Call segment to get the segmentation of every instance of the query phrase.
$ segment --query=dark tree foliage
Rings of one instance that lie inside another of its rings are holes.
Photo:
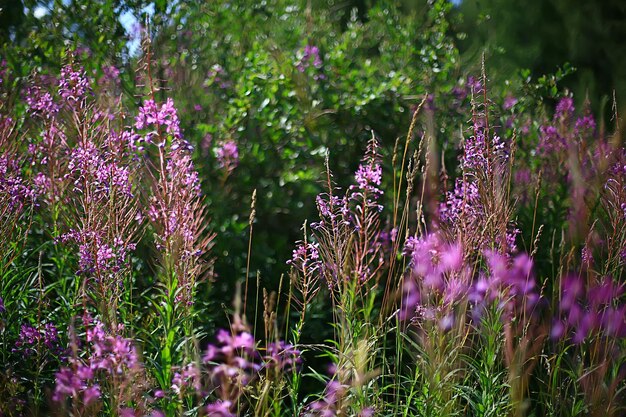
[[[577,71],[563,81],[563,85],[573,91],[580,103],[588,96],[597,110],[611,95],[612,90],[616,90],[617,100],[623,106],[626,101],[626,45],[623,41],[626,37],[626,3],[620,0],[585,1],[581,0],[528,1],[498,0],[464,0],[456,9],[458,19],[454,29],[460,37],[458,45],[467,62],[474,62],[485,51],[490,77],[495,80],[507,79],[519,68],[529,68],[534,76],[553,73],[557,68],[568,61]]]

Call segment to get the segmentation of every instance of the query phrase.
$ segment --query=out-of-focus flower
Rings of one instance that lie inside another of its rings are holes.
[[[313,45],[306,45],[301,59],[297,66],[297,68],[300,72],[304,72],[311,64],[318,69],[322,67],[323,63],[321,59],[318,47]]]
[[[509,95],[505,98],[503,105],[503,107],[505,110],[509,110],[512,108],[518,103],[518,99],[516,97]]]
[[[579,275],[567,275],[561,281],[561,294],[559,306],[559,314],[553,321],[552,338],[558,339],[569,336],[574,343],[581,343],[592,337],[611,337],[622,338],[626,337],[626,306],[620,301],[625,289],[625,285],[615,283],[609,276],[594,284],[586,286]]]
[[[208,417],[237,417],[231,410],[233,404],[229,401],[218,401],[213,403],[208,404],[205,409]]]
[[[554,118],[555,121],[561,121],[561,122],[566,120],[573,115],[575,109],[572,97],[563,97],[559,102],[556,107]]]
[[[238,147],[235,141],[231,140],[227,140],[222,142],[218,144],[214,151],[220,167],[222,169],[229,173],[233,171],[237,166],[239,162],[239,154]]]
[[[62,367],[56,374],[56,381],[53,398],[54,401],[62,401],[68,397],[80,400],[87,405],[101,398],[101,390],[98,382],[100,377],[107,379],[113,377],[127,379],[127,383],[132,383],[132,374],[142,367],[138,354],[131,341],[118,335],[114,336],[107,333],[102,323],[97,321],[93,322],[89,319],[85,323],[90,326],[86,331],[87,354],[84,358],[78,357],[69,357],[69,366]]]

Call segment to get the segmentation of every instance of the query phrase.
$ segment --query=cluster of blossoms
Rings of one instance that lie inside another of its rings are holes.
[[[482,207],[479,194],[478,185],[474,182],[467,181],[462,178],[457,178],[453,190],[447,192],[446,198],[445,202],[441,203],[439,209],[440,221],[450,224],[457,224],[461,218],[469,219],[470,223],[477,222],[482,213]]]
[[[79,401],[86,406],[101,398],[101,387],[98,381],[116,379],[131,382],[134,374],[140,371],[142,367],[138,354],[131,341],[120,336],[108,334],[101,322],[87,320],[88,328],[86,334],[87,350],[88,354],[85,358],[75,357],[69,357],[69,366],[63,367],[56,373],[56,383],[53,396],[53,401],[64,401],[69,398]]]
[[[354,204],[358,215],[354,216],[357,229],[363,226],[359,224],[359,218],[365,214],[361,211],[366,207],[373,208],[380,212],[384,208],[376,201],[384,194],[380,188],[382,180],[382,168],[378,161],[379,156],[378,151],[378,143],[373,137],[368,144],[366,154],[362,162],[355,173],[355,178],[356,184],[351,185],[349,189],[349,201]]]
[[[91,141],[80,144],[72,150],[68,166],[69,173],[67,175],[72,177],[74,183],[75,191],[85,196],[85,198],[92,198],[99,201],[106,201],[111,195],[113,190],[128,197],[132,197],[132,190],[131,175],[129,166],[121,164],[115,160],[113,155],[108,154]],[[89,187],[91,192],[86,194],[86,187]]]
[[[226,89],[232,86],[232,84],[227,78],[226,72],[223,67],[218,64],[214,64],[207,74],[207,79],[205,82],[206,85],[216,84],[221,89]]]
[[[193,147],[182,135],[178,116],[173,100],[169,99],[159,107],[153,100],[146,100],[141,108],[135,120],[135,128],[148,131],[142,136],[148,144],[160,140],[156,145],[159,153],[160,165],[160,174],[155,183],[147,214],[156,231],[155,235],[157,248],[170,258],[180,285],[183,291],[178,294],[178,300],[191,305],[192,299],[192,290],[199,258],[207,247],[197,241],[202,228],[200,212],[201,194],[199,177],[192,160]]]
[[[212,417],[235,417],[243,387],[247,386],[260,372],[269,371],[283,372],[293,370],[300,362],[300,351],[293,346],[282,341],[268,344],[267,349],[263,352],[259,350],[253,336],[240,325],[235,327],[241,329],[234,332],[222,329],[217,332],[217,343],[209,345],[202,359],[203,368],[199,369],[197,365],[192,363],[175,372],[170,389],[178,395],[182,396],[191,390],[201,397],[207,397],[211,392],[217,395],[218,400],[206,405],[205,412]],[[204,387],[202,383],[202,376],[205,372],[209,377],[210,387]]]
[[[410,258],[410,274],[404,282],[401,308],[399,315],[402,320],[416,319],[435,320],[444,331],[453,326],[455,318],[455,306],[468,304],[475,322],[479,322],[486,308],[494,303],[502,313],[503,319],[508,320],[521,313],[527,316],[535,311],[540,300],[532,271],[532,261],[527,255],[521,254],[512,259],[507,256],[491,250],[484,251],[483,255],[488,269],[479,273],[477,277],[473,277],[471,269],[463,260],[463,250],[459,244],[444,243],[438,234],[434,233],[421,238],[410,237],[405,244],[404,255]]]
[[[211,148],[213,141],[213,137],[210,133],[206,133],[208,134],[205,134],[201,141],[200,146],[201,149],[204,155],[208,155],[209,151]]]
[[[83,68],[79,67],[75,67],[71,64],[63,66],[59,79],[58,90],[60,97],[70,103],[76,103],[82,101],[90,90],[90,83]]]
[[[191,152],[193,148],[187,141],[181,140],[179,141],[174,141],[170,147],[167,157],[166,171],[169,181],[174,185],[186,187],[190,190],[191,196],[198,197],[201,195],[200,182],[198,173],[195,169],[191,156]]]
[[[325,278],[330,290],[346,278],[355,279],[362,285],[380,271],[384,261],[384,246],[389,243],[380,238],[379,215],[383,207],[378,201],[384,192],[380,189],[382,178],[382,168],[378,162],[377,143],[373,136],[364,158],[355,173],[355,183],[351,185],[345,195],[341,197],[333,194],[332,189],[327,193],[322,193],[315,197],[319,215],[319,221],[311,224],[314,234],[314,242],[333,242],[337,245],[343,245],[343,249],[331,248],[315,243],[299,242],[289,263],[302,273],[315,271]],[[350,236],[355,237],[349,242],[343,241]],[[350,265],[350,271],[346,273],[346,265]],[[344,250],[349,248],[350,255]]]
[[[196,232],[194,228],[193,202],[200,198],[200,181],[191,157],[193,146],[182,137],[178,116],[172,100],[168,99],[163,105],[157,106],[153,100],[145,100],[135,120],[135,128],[141,130],[149,130],[143,136],[146,142],[153,143],[156,138],[162,142],[156,144],[162,154],[165,163],[164,170],[164,175],[159,181],[157,193],[153,196],[148,212],[149,219],[154,223],[160,225],[159,247],[164,249],[168,241],[180,237],[191,246],[195,239]]]
[[[476,96],[478,94],[482,91],[482,85],[481,80],[471,75],[466,78],[459,79],[456,85],[452,89],[450,93],[452,98],[451,107],[459,112],[463,112],[463,104],[468,97]],[[434,96],[429,94],[426,104],[426,109],[435,110],[434,104],[432,102]]]
[[[239,153],[237,145],[235,141],[231,140],[227,140],[218,144],[214,150],[219,166],[228,174],[232,172],[236,168],[239,163]]]
[[[155,137],[162,141],[156,144],[160,150],[165,148],[164,156],[166,161],[165,171],[167,178],[164,179],[171,192],[176,189],[187,190],[186,197],[198,197],[200,193],[200,186],[198,174],[194,167],[191,157],[193,146],[182,137],[177,111],[172,100],[168,99],[162,106],[157,106],[153,100],[145,100],[135,120],[135,128],[139,130],[152,129],[143,135],[143,140],[152,144]],[[155,221],[154,217],[160,215],[158,207],[152,206],[151,211],[151,218]],[[171,140],[168,144],[167,135],[171,136]],[[167,219],[166,222],[171,223],[173,219]]]
[[[78,274],[94,274],[98,277],[104,277],[118,272],[124,268],[127,264],[129,255],[136,248],[136,244],[122,240],[120,237],[115,237],[111,243],[104,234],[104,231],[72,230],[64,234],[57,240],[63,243],[71,242],[78,245],[79,257],[79,267]]]
[[[371,206],[375,206],[378,211],[382,211],[382,205],[373,203],[384,193],[380,188],[382,176],[382,169],[380,165],[376,163],[371,163],[366,165],[360,164],[355,176],[356,184],[350,187],[350,199],[353,201],[360,200],[364,200],[366,205]]]
[[[57,355],[63,353],[59,343],[58,331],[54,324],[50,323],[46,323],[42,328],[38,328],[25,324],[22,325],[18,340],[17,340],[13,349],[13,352],[19,352],[28,357],[34,355],[43,348],[47,348],[47,352]]]
[[[320,221],[312,224],[311,226],[315,229],[319,229],[325,226],[329,226],[332,227],[338,224],[350,225],[350,210],[347,197],[341,197],[330,194],[322,193],[316,196],[316,204],[320,218]]]
[[[469,299],[472,304],[472,313],[475,320],[481,317],[483,311],[490,303],[496,303],[502,313],[503,319],[510,320],[514,317],[528,317],[537,311],[541,298],[532,272],[533,262],[527,254],[520,254],[512,259],[495,251],[487,250],[483,254],[488,267],[488,271],[480,273],[470,289]]]
[[[471,282],[470,270],[464,265],[462,248],[457,244],[444,243],[438,234],[434,233],[421,238],[409,237],[404,247],[404,255],[409,257],[410,275],[405,279],[402,291],[402,302],[399,316],[401,320],[410,320],[423,319],[436,321],[442,330],[453,327],[455,307],[466,298]]]
[[[304,415],[306,417],[337,417],[345,414],[346,401],[344,401],[344,397],[347,395],[349,387],[342,384],[335,380],[331,380],[326,384],[325,395],[320,399],[310,404],[307,409]],[[373,417],[375,413],[373,407],[364,407],[357,415],[357,417]]]
[[[302,57],[297,64],[296,67],[299,72],[304,72],[311,66],[317,70],[321,69],[323,65],[322,60],[320,56],[320,52],[318,47],[313,45],[306,45],[302,53]],[[313,76],[315,80],[323,79],[326,77],[322,74],[317,73]]]
[[[118,68],[112,65],[102,67],[103,76],[98,80],[98,84],[103,85],[111,84],[115,84],[119,83],[120,77],[120,72]]]
[[[135,119],[135,127],[137,130],[150,129],[145,135],[146,140],[152,144],[153,138],[161,136],[163,128],[166,134],[173,136],[174,141],[183,141],[178,116],[172,99],[168,98],[160,107],[151,99],[145,100],[139,110],[139,112]],[[156,145],[163,148],[166,144],[164,141]]]
[[[316,203],[320,217],[320,221],[311,225],[315,229],[320,229],[324,227],[334,227],[342,225],[347,226],[352,225],[357,231],[363,227],[361,223],[366,210],[374,208],[376,212],[380,212],[384,207],[376,201],[384,194],[380,188],[382,177],[382,168],[378,162],[377,143],[373,138],[369,143],[365,157],[355,173],[355,184],[350,185],[347,196],[341,197],[326,193],[319,194],[316,198]]]
[[[8,210],[13,213],[21,212],[24,207],[33,204],[37,196],[36,190],[25,180],[21,174],[21,167],[19,161],[13,157],[6,155],[0,155],[0,200],[4,207],[1,211]]]
[[[596,122],[592,115],[588,112],[581,117],[577,118],[572,127],[571,123],[575,110],[572,97],[564,97],[559,102],[556,107],[552,123],[540,127],[540,138],[537,150],[537,153],[545,156],[559,154],[567,150],[569,146],[573,144],[580,139],[588,138],[592,136],[596,127]]]
[[[625,289],[625,284],[618,285],[609,276],[594,285],[586,285],[581,277],[576,275],[568,275],[561,281],[561,294],[559,306],[559,315],[554,321],[551,334],[554,339],[558,339],[571,336],[571,340],[575,343],[581,343],[593,336],[622,338],[626,338],[626,305],[620,302]]]
[[[286,262],[305,276],[318,273],[323,266],[323,264],[320,259],[319,248],[319,244],[307,242],[300,241],[296,242],[296,247],[293,251],[291,260]]]
[[[485,121],[482,119],[478,119],[474,122],[473,133],[463,142],[463,154],[460,161],[461,168],[471,175],[484,175],[489,176],[495,173],[500,173],[500,168],[503,162],[508,159],[508,150],[505,142],[496,134],[489,135],[488,130],[484,127]]]
[[[55,101],[51,93],[46,89],[42,83],[38,82],[33,84],[27,88],[24,95],[26,104],[27,104],[29,113],[34,116],[39,116],[47,119],[54,118],[61,108]]]
[[[220,329],[217,334],[217,345],[210,344],[202,360],[209,365],[209,371],[216,386],[225,386],[233,384],[240,386],[246,386],[252,377],[252,374],[260,369],[260,365],[256,362],[258,358],[258,354],[254,337],[249,332],[243,331],[234,334],[227,330]]]
[[[511,110],[519,101],[517,98],[511,95],[507,95],[504,100],[503,105],[503,109],[506,110]]]
[[[462,175],[456,179],[453,190],[447,192],[445,200],[440,204],[438,212],[440,224],[455,230],[489,230],[484,223],[487,216],[483,195],[489,187],[494,193],[501,187],[500,181],[506,172],[509,155],[509,144],[499,136],[490,132],[486,125],[486,119],[478,117],[474,120],[473,132],[463,143],[463,152],[460,159],[460,165],[462,169]],[[517,250],[515,242],[516,237],[519,232],[510,222],[506,227],[506,233],[501,239],[500,245],[503,252],[513,253]],[[483,250],[489,247],[492,240],[499,240],[494,236],[489,236],[489,233],[483,233],[482,236],[475,235],[478,241],[471,245],[476,245],[476,249]]]

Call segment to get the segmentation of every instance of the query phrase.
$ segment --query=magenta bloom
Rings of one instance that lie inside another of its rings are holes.
[[[312,64],[314,68],[318,69],[322,67],[323,63],[321,59],[318,47],[313,45],[306,45],[304,49],[303,55],[300,61],[297,66],[298,71],[303,72]]]
[[[626,306],[620,301],[625,289],[625,284],[618,285],[611,277],[606,277],[596,284],[586,286],[581,278],[576,275],[570,275],[563,278],[561,282],[561,298],[559,306],[559,315],[555,317],[551,336],[555,339],[559,339],[570,336],[573,342],[579,344],[590,338],[597,337],[611,337],[622,338],[626,337]]]
[[[239,154],[237,145],[235,141],[231,140],[227,140],[220,143],[215,149],[215,155],[218,161],[220,167],[229,173],[235,169],[239,162]]]
[[[515,106],[518,102],[518,99],[515,97],[510,95],[506,97],[504,101],[503,108],[506,110],[508,110]]]
[[[83,100],[88,92],[90,91],[90,84],[83,67],[78,67],[76,68],[72,65],[67,65],[62,68],[58,86],[59,90],[59,95],[69,103],[71,104]]]
[[[100,322],[87,319],[85,324],[89,325],[86,333],[87,351],[85,358],[75,357],[69,359],[69,365],[61,368],[56,375],[56,382],[53,397],[53,401],[64,401],[67,397],[81,399],[85,405],[97,400],[102,396],[98,382],[99,377],[110,378],[111,376],[126,377],[134,369],[138,369],[142,366],[137,352],[131,340],[111,335],[104,329],[104,325]]]
[[[570,117],[574,113],[575,109],[572,97],[563,97],[559,102],[556,107],[554,118],[555,121],[559,120],[563,121]]]
[[[237,417],[231,410],[233,404],[229,401],[218,401],[207,405],[205,409],[208,417]]]

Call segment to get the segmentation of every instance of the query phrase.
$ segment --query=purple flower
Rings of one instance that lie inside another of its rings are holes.
[[[513,317],[523,313],[523,317],[534,314],[541,298],[537,290],[535,280],[532,274],[533,262],[526,254],[521,254],[512,259],[508,256],[492,250],[488,250],[483,253],[489,267],[487,273],[482,273],[479,279],[475,281],[470,292],[470,299],[473,303],[472,312],[474,319],[479,320],[486,305],[497,303],[498,307],[502,309],[503,320],[509,320]]]
[[[539,153],[544,155],[548,155],[563,151],[567,148],[567,142],[565,138],[560,135],[556,127],[550,125],[546,126],[542,126],[540,129],[540,138],[538,148]]]
[[[189,363],[177,372],[175,372],[171,382],[171,388],[176,394],[180,395],[191,387],[197,394],[201,394],[201,371],[195,363]]]
[[[575,109],[572,97],[563,97],[559,102],[556,107],[554,118],[555,122],[559,120],[563,121],[569,118],[574,113]]]
[[[595,132],[596,124],[594,117],[589,114],[577,119],[575,123],[575,131],[577,135],[584,135],[586,136],[591,135]]]
[[[356,216],[352,216],[357,228],[361,228],[359,217],[365,214],[360,212],[362,203],[369,208],[373,208],[378,211],[382,211],[383,207],[375,201],[384,193],[380,188],[382,177],[382,169],[378,161],[378,144],[374,137],[368,144],[366,154],[358,168],[355,174],[355,180],[356,184],[351,185],[349,190],[350,192],[349,200],[357,207],[358,212]]]
[[[22,325],[19,337],[15,344],[14,352],[20,352],[28,357],[37,353],[44,354],[48,352],[56,355],[61,353],[61,348],[60,348],[57,328],[51,323],[46,323],[43,327],[38,329],[29,325]]]
[[[503,107],[505,110],[508,110],[512,108],[518,103],[518,99],[516,97],[509,95],[505,98],[504,102]]]
[[[217,335],[218,345],[209,345],[206,353],[204,357],[204,362],[212,365],[208,366],[215,376],[231,378],[238,377],[244,381],[248,381],[248,372],[258,370],[259,366],[254,361],[258,356],[256,349],[256,344],[251,334],[247,332],[241,332],[234,335],[229,331],[220,328]]]
[[[340,402],[345,395],[348,388],[335,380],[331,380],[326,384],[325,395],[320,399],[310,404],[306,413],[305,414],[306,417],[335,417],[340,415]]]
[[[216,147],[214,151],[220,167],[229,173],[235,169],[239,162],[239,154],[237,145],[235,141],[231,140],[227,140],[222,142]]]
[[[307,274],[315,273],[320,270],[323,265],[320,259],[317,243],[307,243],[299,241],[296,248],[293,251],[291,260],[286,263],[291,265],[296,269],[306,275]]]
[[[29,86],[25,93],[25,100],[30,114],[43,117],[47,119],[55,117],[59,110],[59,106],[55,103],[51,93],[38,86]]]
[[[90,231],[86,230],[80,231],[73,230],[61,236],[58,240],[64,243],[69,242],[77,243],[79,255],[79,268],[77,273],[82,274],[96,274],[98,277],[109,276],[109,273],[116,273],[123,269],[127,265],[130,253],[135,249],[136,244],[126,241],[120,237],[113,238],[113,242],[106,242],[105,239],[106,234],[104,230],[100,231]]]
[[[120,72],[118,68],[112,65],[104,66],[102,68],[103,75],[98,81],[98,85],[114,84],[118,84],[120,77]]]
[[[380,186],[382,177],[382,170],[379,164],[365,165],[361,164],[355,174],[355,179],[357,183],[357,187],[361,190],[366,192],[370,192],[375,195],[382,194],[382,191],[377,188]]]
[[[265,367],[271,367],[281,371],[292,371],[297,365],[301,363],[301,352],[292,345],[288,344],[283,341],[279,341],[268,344],[265,357],[264,356]]]
[[[129,407],[125,407],[121,409],[120,409],[118,415],[119,413],[119,417],[135,417],[136,415],[136,413],[134,409]]]
[[[203,138],[201,142],[200,147],[204,154],[207,154],[210,150],[213,138],[211,134],[207,133]]]
[[[68,102],[72,104],[83,100],[90,89],[89,81],[82,67],[75,68],[70,63],[62,68],[58,86],[60,96]]]
[[[472,221],[476,221],[480,216],[483,210],[479,196],[478,187],[476,183],[472,181],[467,181],[462,178],[457,178],[454,189],[455,190],[447,192],[445,202],[441,203],[439,207],[439,214],[441,221],[450,224],[455,224],[463,217]]]
[[[573,330],[572,341],[577,344],[581,343],[593,336],[602,337],[614,337],[621,338],[626,337],[626,306],[620,301],[625,289],[623,284],[617,285],[609,276],[595,284],[586,287],[578,275],[568,275],[561,280],[561,298],[559,306],[559,317],[554,318],[557,328],[553,330],[553,337],[558,338],[566,337],[568,328]],[[563,329],[557,327],[562,325]]]
[[[319,69],[322,67],[323,63],[320,56],[318,47],[311,45],[306,45],[304,49],[302,57],[300,61],[297,65],[298,71],[303,72],[312,64],[314,68]]]
[[[358,417],[373,417],[375,413],[375,411],[373,407],[366,407],[360,412]]]
[[[208,417],[237,417],[231,410],[233,404],[229,401],[218,401],[213,403],[208,404],[205,409]]]
[[[20,160],[4,155],[0,155],[0,202],[12,212],[16,214],[21,213],[24,208],[35,203],[37,195],[36,190],[22,177],[20,164]]]
[[[450,329],[454,319],[453,312],[455,306],[467,299],[469,287],[470,274],[463,262],[463,251],[460,245],[443,242],[438,234],[434,233],[421,238],[410,237],[405,244],[404,255],[410,257],[409,265],[412,273],[405,279],[400,314],[401,320],[412,319],[416,312],[425,320],[438,320],[441,329]]]
[[[83,392],[83,400],[85,405],[88,405],[101,397],[100,387],[96,384],[86,388]]]
[[[54,401],[63,401],[66,397],[81,399],[86,406],[101,397],[100,385],[97,380],[102,377],[106,379],[114,376],[122,379],[127,378],[127,383],[131,382],[131,374],[142,366],[139,361],[139,357],[131,341],[118,335],[114,336],[107,333],[102,323],[98,321],[93,322],[87,317],[85,323],[88,327],[86,334],[88,356],[86,354],[83,360],[79,357],[73,357],[69,359],[69,366],[62,367],[56,374],[56,383],[53,397]]]
[[[476,94],[482,91],[482,83],[480,79],[476,77],[472,76],[468,76],[467,81],[467,87],[475,94]]]
[[[177,112],[172,99],[168,98],[165,103],[158,107],[156,103],[151,99],[145,100],[135,119],[135,128],[139,130],[150,128],[159,129],[164,128],[166,133],[179,141],[183,141],[185,147],[191,147],[188,143],[182,139]],[[147,134],[146,138],[150,143],[152,138],[157,134],[154,131]]]

